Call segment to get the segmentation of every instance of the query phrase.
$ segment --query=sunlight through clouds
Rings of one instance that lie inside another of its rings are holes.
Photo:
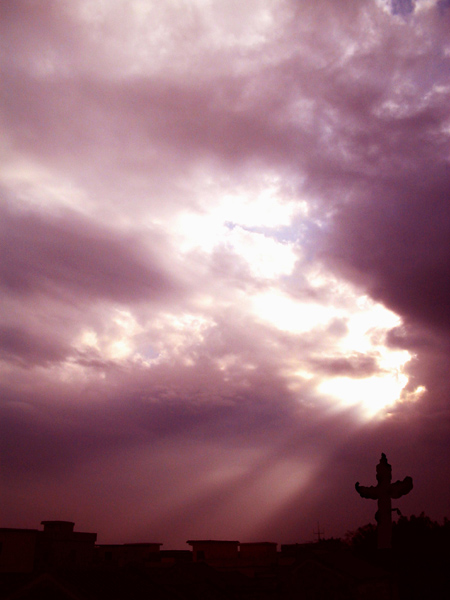
[[[324,326],[335,317],[343,316],[342,310],[333,307],[312,302],[301,302],[296,300],[276,289],[258,294],[256,294],[252,299],[253,310],[256,316],[270,323],[279,329],[295,333],[300,333],[310,331],[319,326]]]
[[[278,460],[266,465],[262,463],[261,468],[256,467],[257,476],[251,479],[248,485],[237,491],[234,497],[227,502],[224,512],[226,514],[235,514],[240,522],[240,530],[243,536],[250,538],[257,535],[267,522],[302,492],[306,494],[318,465],[313,461],[307,461],[300,463],[293,460],[286,460],[279,456]],[[258,498],[258,503],[253,502],[253,498]]]
[[[196,248],[209,253],[222,244],[234,244],[230,239],[231,233],[235,227],[257,233],[259,229],[268,229],[267,235],[275,235],[278,228],[290,225],[295,214],[308,214],[308,203],[291,198],[292,192],[284,190],[280,178],[273,176],[264,176],[256,181],[252,180],[248,186],[231,192],[217,184],[212,185],[204,174],[197,183],[202,200],[198,210],[180,211],[172,220],[173,233],[177,233],[179,237],[179,248],[184,253]]]
[[[92,329],[85,329],[74,342],[73,347],[82,352],[94,350],[98,355],[113,361],[124,361],[130,359],[132,360],[140,358],[136,345],[136,336],[143,331],[143,329],[129,310],[116,309],[105,318],[106,326],[105,330],[101,333]]]
[[[181,359],[183,363],[192,367],[195,363],[191,348],[200,346],[204,340],[204,335],[206,331],[214,325],[213,320],[204,316],[189,314],[188,313],[175,315],[162,313],[158,317],[150,326],[152,345],[159,354],[158,361],[169,360],[175,358]]]
[[[13,526],[19,510],[31,520],[53,517],[37,513],[36,505],[47,507],[62,478],[68,483],[67,512],[96,522],[98,514],[133,543],[145,529],[174,547],[200,532],[209,538],[230,531],[252,534],[264,526],[282,544],[291,536],[309,537],[317,505],[336,526],[336,536],[356,525],[353,484],[342,487],[342,475],[362,471],[369,453],[382,451],[424,465],[447,449],[449,300],[448,107],[450,103],[449,0],[368,0],[352,2],[276,0],[32,0],[4,3],[0,31],[6,52],[0,58],[6,93],[0,103],[5,159],[0,167],[0,296],[0,427],[8,474],[28,490],[34,480],[37,494],[10,493],[4,526]],[[427,495],[444,514],[437,484],[423,468]],[[79,482],[96,500],[79,507]],[[417,448],[404,448],[417,428],[424,432]],[[333,486],[342,490],[342,512],[338,519]],[[131,514],[128,526],[118,518],[123,509]],[[318,495],[312,507],[309,491]]]
[[[340,377],[327,380],[319,384],[318,390],[329,397],[329,403],[331,408],[343,408],[351,406],[359,406],[363,419],[370,419],[375,417],[383,410],[393,405],[396,401],[400,400],[402,390],[406,385],[408,381],[407,375],[389,372],[385,374],[361,379],[355,379],[347,377]]]
[[[293,246],[292,244],[281,243],[272,238],[259,233],[248,231],[240,227],[234,227],[226,237],[227,244],[241,259],[245,259],[253,276],[269,279],[273,279],[282,275],[288,275],[292,272],[296,259]]]
[[[253,310],[258,317],[266,320],[278,328],[296,334],[311,333],[318,329],[324,329],[336,318],[346,323],[346,332],[332,350],[335,358],[345,359],[358,352],[375,360],[380,373],[370,377],[323,377],[317,387],[318,391],[328,396],[332,405],[334,399],[337,407],[360,405],[363,418],[371,418],[400,399],[402,391],[408,382],[408,378],[404,373],[404,367],[411,359],[411,354],[405,350],[395,350],[385,346],[385,337],[388,331],[402,322],[399,317],[378,303],[372,301],[366,296],[359,296],[354,292],[352,305],[344,309],[343,305],[330,306],[312,302],[300,302],[276,291],[261,293],[253,298]],[[314,373],[305,368],[297,368],[295,372],[301,379],[310,380],[314,378]],[[346,284],[343,289],[348,303],[350,288]],[[297,388],[294,382],[292,389]]]

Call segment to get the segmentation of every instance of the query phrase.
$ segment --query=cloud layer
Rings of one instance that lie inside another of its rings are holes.
[[[403,514],[423,511],[440,520],[449,508],[440,483],[450,472],[447,442],[449,433],[450,175],[450,9],[447,2],[366,0],[356,3],[273,1],[154,2],[80,0],[68,2],[24,2],[1,5],[2,67],[5,91],[1,107],[4,158],[0,175],[0,280],[3,310],[0,317],[1,421],[3,526],[35,526],[43,519],[73,519],[79,529],[99,531],[99,541],[162,541],[166,547],[183,547],[185,540],[197,537],[291,542],[311,540],[318,519],[328,535],[342,535],[372,519],[375,508],[354,493],[355,480],[371,486],[381,451],[392,461],[394,479],[413,476],[415,489],[400,502]]]

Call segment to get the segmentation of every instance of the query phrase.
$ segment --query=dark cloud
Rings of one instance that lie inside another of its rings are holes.
[[[410,14],[414,12],[415,8],[415,0],[391,0],[390,4],[391,6],[392,14],[405,16]]]
[[[445,12],[449,7],[450,9],[450,4],[449,0],[438,0],[437,5],[438,8],[441,14],[445,14]]]
[[[348,376],[353,378],[360,377],[369,377],[379,372],[380,368],[377,363],[376,358],[361,354],[356,354],[349,357],[341,358],[343,357],[322,357],[311,361],[311,366],[315,372],[325,373],[329,375],[340,376]]]
[[[148,260],[151,254],[147,253],[145,262],[139,255],[139,244],[128,235],[122,235],[97,226],[73,214],[62,217],[45,217],[33,212],[21,212],[2,210],[2,261],[1,284],[7,291],[22,295],[41,293],[51,296],[70,293],[82,297],[110,299],[119,302],[145,299],[151,303],[174,291],[176,284],[163,271],[163,267]]]
[[[337,263],[341,261],[344,269],[367,287],[372,295],[409,320],[421,322],[441,329],[450,327],[447,308],[450,299],[449,276],[450,244],[448,192],[450,180],[450,170],[444,163],[441,168],[427,168],[424,164],[422,173],[410,177],[406,182],[401,180],[373,184],[373,194],[347,204],[335,217],[333,234],[327,238],[331,259]]]
[[[37,333],[33,333],[28,330],[17,327],[0,326],[0,356],[4,359],[14,358],[35,364],[44,364],[48,362],[59,361],[64,357],[69,349],[62,346],[59,339],[43,339],[41,332]]]

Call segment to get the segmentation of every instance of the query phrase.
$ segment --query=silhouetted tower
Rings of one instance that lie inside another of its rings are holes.
[[[382,453],[380,461],[376,468],[376,477],[378,482],[377,486],[366,487],[360,486],[358,481],[355,485],[356,490],[362,498],[377,499],[378,503],[378,510],[375,516],[377,523],[377,534],[378,548],[381,549],[391,548],[392,528],[392,510],[399,510],[391,507],[391,498],[396,499],[410,492],[413,487],[413,481],[411,477],[406,477],[404,480],[391,483],[391,477],[392,467],[388,462],[385,454]]]

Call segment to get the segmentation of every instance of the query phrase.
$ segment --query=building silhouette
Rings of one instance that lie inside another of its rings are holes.
[[[97,544],[97,533],[75,531],[73,521],[42,521],[43,530],[0,528],[0,600],[92,600],[151,599],[178,600],[194,598],[218,599],[233,598],[262,599],[322,598],[325,590],[328,598],[344,598],[372,600],[397,598],[393,591],[395,586],[388,571],[360,560],[338,546],[325,543],[284,545],[279,552],[276,542],[240,542],[236,540],[187,540],[191,550],[163,551],[161,543]]]
[[[447,519],[442,527],[422,514],[418,517],[400,518],[394,528],[394,550],[376,550],[376,533],[373,526],[360,528],[357,533],[368,535],[364,541],[356,535],[351,539],[359,543],[350,545],[335,539],[324,540],[303,544],[284,544],[279,548],[276,542],[242,542],[234,540],[192,539],[187,541],[190,550],[163,550],[160,542],[101,544],[97,543],[97,533],[76,531],[72,521],[42,521],[40,529],[0,528],[0,600],[174,600],[206,599],[267,600],[409,600],[450,598],[450,523]]]

